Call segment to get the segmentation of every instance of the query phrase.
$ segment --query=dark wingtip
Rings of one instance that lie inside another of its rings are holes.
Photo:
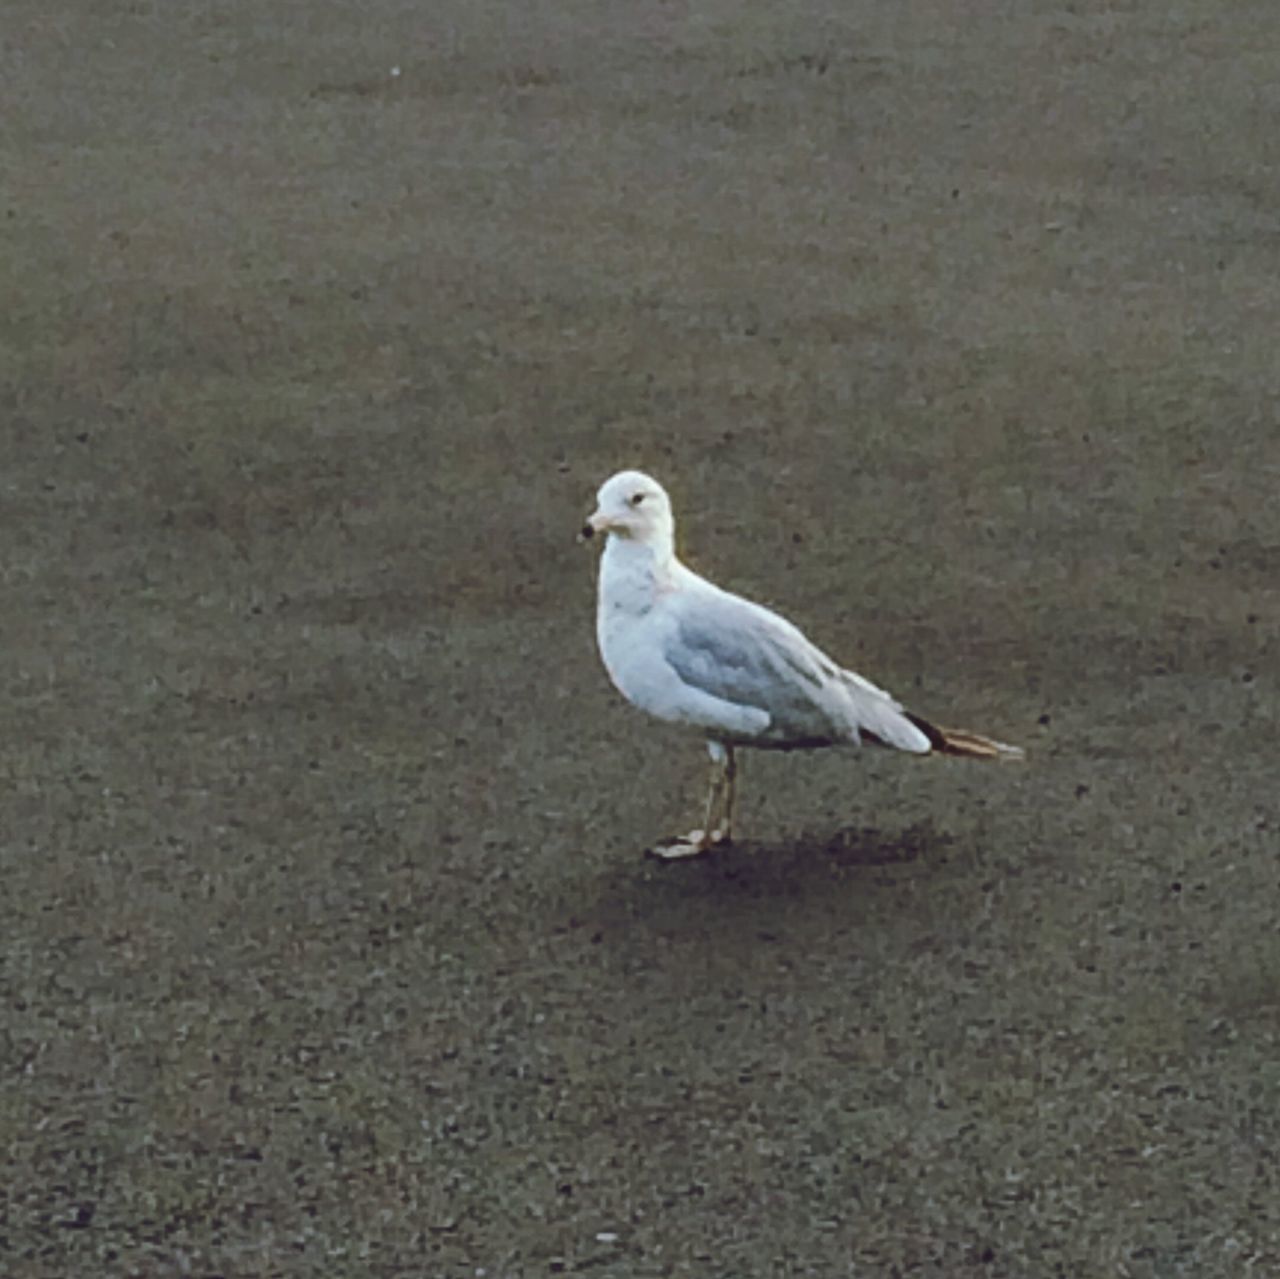
[[[927,737],[933,750],[943,754],[948,752],[948,740],[943,731],[931,723],[910,712],[904,712],[906,718]]]
[[[933,751],[957,757],[1002,760],[1016,760],[1025,757],[1021,747],[1012,746],[978,734],[965,731],[940,728],[908,712],[904,712],[908,720],[927,736]]]

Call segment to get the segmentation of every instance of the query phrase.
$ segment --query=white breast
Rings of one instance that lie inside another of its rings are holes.
[[[629,700],[650,711],[664,680],[665,664],[662,660],[661,612],[655,609],[659,596],[658,573],[652,553],[646,547],[611,537],[601,560],[597,614],[597,637],[601,655],[613,683]]]

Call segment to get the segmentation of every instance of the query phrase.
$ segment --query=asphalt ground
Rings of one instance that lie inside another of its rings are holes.
[[[4,810],[0,905],[0,1270],[7,1276],[957,1276],[1232,1276],[1280,1273],[1280,984],[1277,731],[1280,246],[1279,14],[1271,3],[755,4],[79,3],[5,4],[0,347]],[[927,716],[1025,745],[1020,768],[832,752],[745,760],[740,844],[701,862],[656,867],[641,850],[691,822],[703,783],[703,748],[631,711],[610,688],[593,648],[594,552],[572,540],[601,480],[624,465],[648,468],[673,491],[687,560],[725,585],[779,607],[825,647]]]

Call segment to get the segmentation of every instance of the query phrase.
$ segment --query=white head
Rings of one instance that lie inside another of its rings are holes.
[[[597,508],[583,527],[582,536],[589,539],[593,534],[607,532],[619,538],[648,546],[660,554],[671,554],[674,541],[674,521],[668,495],[658,482],[642,472],[630,470],[616,473],[600,487],[597,496]]]

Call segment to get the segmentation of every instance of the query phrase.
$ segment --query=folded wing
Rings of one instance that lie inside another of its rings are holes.
[[[890,695],[854,673],[843,670],[786,620],[768,610],[699,580],[694,588],[681,591],[673,602],[674,623],[666,639],[663,656],[683,682],[725,702],[757,708],[769,715],[769,726],[754,739],[758,744],[781,747],[860,742],[866,738],[907,751],[923,754],[931,749],[929,737],[914,725]]]

